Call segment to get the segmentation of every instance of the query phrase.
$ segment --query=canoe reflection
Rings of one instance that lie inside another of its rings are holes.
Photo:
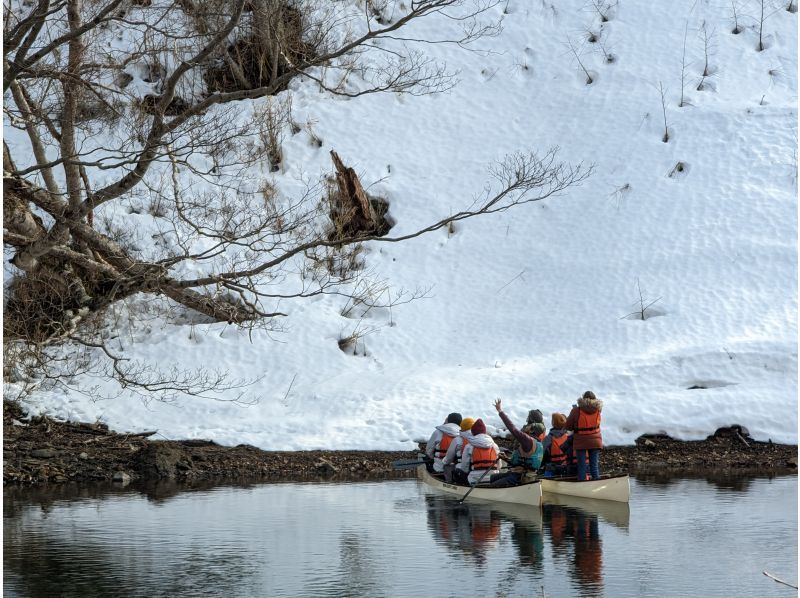
[[[580,596],[599,596],[603,594],[603,558],[601,532],[601,523],[627,531],[629,524],[629,508],[627,503],[586,499],[545,494],[543,508],[503,503],[458,502],[452,499],[438,495],[425,494],[428,526],[437,542],[447,547],[457,558],[470,560],[482,567],[494,551],[503,543],[513,545],[517,558],[514,565],[533,573],[542,572],[545,542],[549,540],[553,562],[567,571],[572,582]]]
[[[483,503],[476,501],[462,503],[437,495],[425,494],[427,509],[428,527],[432,531],[437,542],[446,545],[457,557],[465,557],[474,561],[478,566],[486,564],[488,555],[497,547],[502,535],[509,534],[512,542],[516,548],[523,566],[541,567],[542,555],[544,545],[542,533],[542,511],[537,507],[504,503]]]

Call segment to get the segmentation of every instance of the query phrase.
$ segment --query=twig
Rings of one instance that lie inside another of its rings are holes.
[[[519,278],[525,273],[526,269],[522,269],[517,275],[504,285],[497,290],[496,293],[498,293],[502,290],[508,286],[513,282]]]
[[[283,404],[286,406],[288,404],[287,401],[289,394],[292,388],[297,376],[297,373],[295,373],[285,394],[281,402]]]
[[[667,124],[666,109],[665,93],[662,82],[659,80],[659,89],[661,97],[662,108],[665,130],[662,140],[666,144],[669,140],[669,133]]]
[[[761,572],[766,576],[772,579],[777,582],[795,589],[798,589],[798,586],[789,583],[782,580],[778,578],[766,571]]]
[[[748,448],[750,448],[750,445],[738,431],[735,431],[735,434],[738,439]]]

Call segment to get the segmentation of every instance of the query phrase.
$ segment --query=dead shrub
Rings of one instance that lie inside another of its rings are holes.
[[[229,92],[270,86],[280,77],[292,71],[294,64],[314,57],[316,53],[314,45],[304,40],[305,20],[301,11],[285,2],[269,0],[254,1],[250,5],[252,12],[248,23],[242,22],[242,35],[223,50],[222,54],[207,69],[204,76],[209,92]],[[274,90],[274,94],[287,89],[285,84]]]
[[[38,271],[15,276],[8,288],[3,325],[4,339],[19,339],[34,342],[42,342],[56,335],[60,335],[67,327],[70,316],[78,313],[81,308],[74,292],[72,292],[66,280],[50,273]]]
[[[284,137],[284,129],[292,123],[291,112],[292,108],[290,96],[279,101],[271,97],[262,105],[254,110],[254,119],[258,126],[259,137],[270,164],[270,172],[280,171],[280,165],[283,159],[282,144]]]

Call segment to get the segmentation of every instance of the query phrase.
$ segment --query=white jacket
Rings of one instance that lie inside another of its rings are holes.
[[[470,430],[460,431],[460,436],[451,443],[443,460],[443,464],[447,465],[452,463],[456,463],[456,467],[463,469],[461,466],[461,460],[462,448],[469,438],[472,438],[472,434]],[[468,469],[464,469],[465,473],[468,473]]]
[[[426,455],[430,458],[434,458],[433,468],[435,472],[443,473],[443,466],[442,457],[435,455],[435,451],[440,447],[442,438],[444,434],[457,439],[460,432],[460,425],[453,423],[447,423],[437,426],[426,445]]]
[[[458,467],[469,472],[468,477],[468,481],[471,485],[476,483],[483,476],[482,481],[487,482],[492,475],[500,471],[496,468],[489,470],[472,470],[472,457],[473,447],[488,448],[493,446],[499,456],[500,451],[499,447],[488,434],[479,434],[470,438],[462,456],[462,460]]]

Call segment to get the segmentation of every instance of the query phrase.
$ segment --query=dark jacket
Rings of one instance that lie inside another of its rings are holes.
[[[528,434],[519,430],[502,410],[499,415],[508,430],[520,444],[521,449],[525,454],[529,454],[533,452],[535,448],[535,445],[538,441]]]
[[[593,414],[597,412],[601,412],[603,404],[601,400],[586,398],[579,398],[577,404],[577,406],[573,407],[567,419],[565,428],[574,431],[578,428],[579,416],[580,410],[588,414]],[[603,449],[602,435],[600,429],[590,433],[577,433],[573,434],[573,450],[599,449]]]

